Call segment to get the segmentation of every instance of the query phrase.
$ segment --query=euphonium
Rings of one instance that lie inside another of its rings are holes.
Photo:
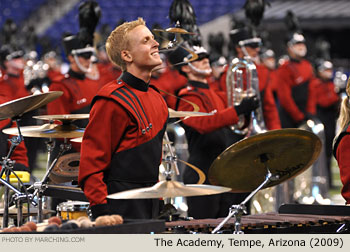
[[[245,59],[234,58],[231,63],[228,70],[227,74],[226,83],[228,103],[229,107],[235,106],[240,104],[243,98],[248,97],[256,96],[261,101],[259,88],[259,84],[256,67],[252,60],[248,57],[243,58]],[[246,135],[246,137],[257,134],[262,133],[266,131],[266,129],[261,106],[259,106],[256,110],[252,111],[249,119],[249,123],[246,127],[246,120],[244,116],[240,116],[239,122],[231,127],[233,131],[237,134]]]

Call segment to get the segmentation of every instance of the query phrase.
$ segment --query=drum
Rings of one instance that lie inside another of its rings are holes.
[[[84,216],[88,217],[88,212],[89,204],[88,202],[76,201],[67,201],[69,202],[64,202],[59,204],[57,207],[57,215],[61,217],[62,220],[66,220],[77,219],[80,217]]]

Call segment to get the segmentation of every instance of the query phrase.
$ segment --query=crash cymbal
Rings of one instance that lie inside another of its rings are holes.
[[[51,92],[37,94],[24,97],[7,102],[0,105],[0,120],[6,119],[7,118],[21,117],[23,114],[41,107],[54,100],[61,96],[64,93],[60,91],[53,91]]]
[[[170,108],[168,108],[169,112],[169,117],[172,118],[190,117],[206,116],[210,116],[214,114],[212,113],[197,112],[191,111],[176,111]]]
[[[151,187],[130,190],[113,194],[107,196],[107,198],[114,199],[136,199],[159,198],[169,198],[181,196],[186,197],[192,196],[209,195],[222,193],[227,192],[231,190],[230,188],[217,186],[207,185],[200,185],[194,184],[184,185],[183,183],[176,181],[168,181],[164,180],[159,182]]]
[[[49,115],[33,116],[33,118],[37,119],[53,121],[74,121],[80,119],[89,119],[89,114],[64,114],[60,115]]]
[[[164,30],[162,29],[154,29],[151,31],[157,32],[174,33],[181,34],[196,35],[196,33],[190,32],[189,32],[186,30],[182,28],[176,27],[171,27]]]
[[[79,179],[78,178],[79,169],[80,157],[80,153],[70,153],[64,155],[59,158],[56,164],[53,168],[49,177],[52,182],[58,184],[75,180]]]
[[[67,125],[49,124],[45,124],[41,126],[28,126],[20,127],[21,133],[24,137],[29,137],[50,138],[73,138],[82,137],[84,133],[84,129],[83,129],[71,124]],[[11,135],[18,135],[18,129],[16,128],[8,128],[3,130],[3,133]]]
[[[209,169],[208,176],[209,181],[214,185],[225,186],[232,188],[232,192],[250,192],[257,188],[264,180],[267,173],[264,162],[268,166],[271,173],[280,177],[275,180],[268,182],[263,188],[271,187],[296,176],[310,167],[320,154],[322,145],[320,139],[314,134],[308,131],[297,129],[281,129],[259,134],[240,141],[231,146],[218,156]]]

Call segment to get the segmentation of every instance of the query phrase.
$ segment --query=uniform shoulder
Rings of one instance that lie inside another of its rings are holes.
[[[126,85],[125,84],[123,81],[119,80],[114,80],[112,81],[111,81],[106,84],[98,91],[97,96],[109,96],[116,90]]]

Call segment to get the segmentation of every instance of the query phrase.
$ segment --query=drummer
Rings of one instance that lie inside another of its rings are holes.
[[[188,162],[198,167],[205,173],[207,177],[209,168],[211,164],[221,152],[234,143],[234,138],[231,130],[229,126],[238,123],[238,115],[248,114],[259,106],[259,102],[256,97],[244,98],[241,104],[237,106],[226,108],[224,100],[217,93],[210,89],[206,78],[211,74],[211,68],[209,62],[209,55],[205,49],[201,46],[187,46],[183,44],[187,49],[194,51],[198,55],[198,59],[191,61],[191,54],[181,46],[175,52],[184,64],[178,64],[181,62],[172,62],[178,65],[177,70],[188,79],[187,87],[179,91],[179,96],[200,106],[200,112],[215,112],[214,116],[194,117],[183,121],[183,125],[186,131],[186,135],[188,142],[189,157]],[[193,197],[187,198],[188,208],[188,215],[197,219],[208,218],[215,218],[227,216],[230,206],[234,204],[239,203],[244,199],[244,195],[227,193],[217,195]],[[198,177],[192,169],[187,169],[184,173],[184,184],[190,184],[196,183]],[[177,109],[185,111],[193,110],[192,105],[183,100],[179,100]],[[204,183],[209,184],[208,178]]]
[[[121,24],[111,33],[106,42],[106,48],[109,59],[124,71],[118,79],[107,84],[101,89],[93,100],[89,123],[86,128],[82,143],[78,182],[89,201],[93,217],[110,214],[121,214],[124,218],[139,219],[149,219],[158,216],[160,211],[158,199],[121,200],[113,200],[107,199],[107,195],[127,190],[152,186],[158,181],[158,173],[162,151],[162,140],[166,127],[168,115],[167,105],[158,90],[149,83],[152,70],[162,64],[158,49],[159,45],[141,17],[137,20]]]

